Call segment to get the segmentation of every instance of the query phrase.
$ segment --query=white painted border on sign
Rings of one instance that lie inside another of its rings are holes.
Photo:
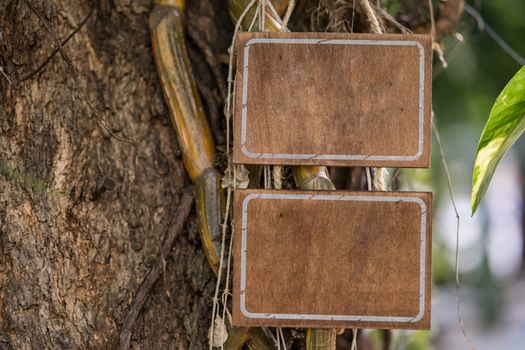
[[[325,160],[359,160],[382,161],[414,161],[418,159],[422,156],[424,149],[424,102],[425,104],[424,93],[425,68],[424,61],[425,51],[422,45],[418,41],[402,40],[361,40],[339,39],[312,39],[256,38],[248,40],[245,44],[244,51],[242,93],[241,134],[241,151],[246,157],[251,158],[287,159],[300,160],[310,159]],[[419,129],[418,150],[415,155],[355,155],[333,154],[301,154],[269,153],[258,153],[249,151],[246,144],[247,135],[247,111],[249,64],[249,48],[256,44],[283,44],[338,45],[384,46],[416,46],[419,50],[419,56],[420,60],[419,69]]]
[[[425,298],[426,262],[427,208],[425,203],[421,198],[415,197],[402,197],[375,195],[366,196],[352,195],[330,195],[282,194],[250,194],[243,199],[242,206],[241,260],[240,277],[240,310],[246,318],[265,319],[305,320],[344,321],[383,322],[410,323],[419,321],[423,318],[425,310]],[[262,199],[277,200],[281,199],[294,200],[314,200],[337,201],[383,202],[405,202],[418,204],[421,208],[421,236],[420,273],[419,310],[417,315],[411,316],[383,316],[337,315],[307,314],[256,313],[248,311],[246,307],[246,274],[247,244],[247,220],[248,204],[254,199]]]

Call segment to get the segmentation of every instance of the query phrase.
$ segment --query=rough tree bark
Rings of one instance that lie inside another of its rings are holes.
[[[133,299],[145,276],[160,256],[162,238],[172,223],[182,192],[189,186],[153,62],[148,27],[150,0],[1,0],[0,5],[0,65],[6,75],[0,74],[0,349],[97,349],[116,348],[122,325]],[[193,211],[170,254],[166,257],[165,272],[156,282],[138,317],[132,336],[131,348],[156,349],[203,349],[207,347],[206,339],[214,280],[200,244]],[[212,0],[188,1],[189,20],[217,53],[224,53],[232,31],[222,4]],[[71,69],[59,52],[40,73],[26,81],[20,81],[50,55],[56,46],[44,23],[29,6],[27,2],[44,16],[61,41],[76,27],[94,3],[95,11],[84,27],[63,48],[76,69]],[[213,92],[217,88],[201,53],[190,44],[190,52],[198,81]],[[132,139],[136,146],[117,140],[101,127],[96,109],[115,135]]]

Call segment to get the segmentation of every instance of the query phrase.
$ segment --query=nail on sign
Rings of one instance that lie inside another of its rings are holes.
[[[267,326],[353,328],[399,328],[428,329],[430,324],[431,262],[431,193],[377,192],[237,190],[234,197],[235,234],[233,305],[233,323],[237,326]]]
[[[240,33],[238,44],[233,162],[251,164],[417,167],[428,167],[430,163],[431,83],[431,39],[429,35],[385,35],[324,33]]]

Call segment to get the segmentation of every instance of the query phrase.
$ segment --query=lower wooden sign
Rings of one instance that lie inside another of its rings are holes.
[[[370,328],[391,328],[428,329],[430,324],[431,262],[431,194],[408,192],[377,192],[236,190],[234,208],[235,251],[234,256],[233,323],[237,326],[256,326]]]

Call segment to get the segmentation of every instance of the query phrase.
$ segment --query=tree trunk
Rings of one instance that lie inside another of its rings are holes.
[[[161,255],[163,237],[172,224],[182,193],[189,185],[157,76],[151,51],[148,23],[150,0],[109,0],[93,1],[59,0],[1,0],[0,5],[0,65],[5,75],[0,73],[0,349],[104,349],[117,347],[123,322],[129,312],[131,303],[145,277]],[[132,330],[131,347],[147,349],[205,349],[214,279],[200,244],[193,210],[170,255],[165,257],[165,270],[153,286]],[[231,31],[226,18],[214,0],[189,1],[189,18],[216,52],[224,52],[228,36],[216,31],[216,17],[221,17],[220,31]],[[85,26],[73,37],[42,71],[29,79],[21,81],[50,55],[57,46],[50,31],[56,31],[57,40],[63,41],[90,11],[92,5],[95,9]],[[194,48],[190,52],[198,81],[213,91],[214,83],[199,51]]]

